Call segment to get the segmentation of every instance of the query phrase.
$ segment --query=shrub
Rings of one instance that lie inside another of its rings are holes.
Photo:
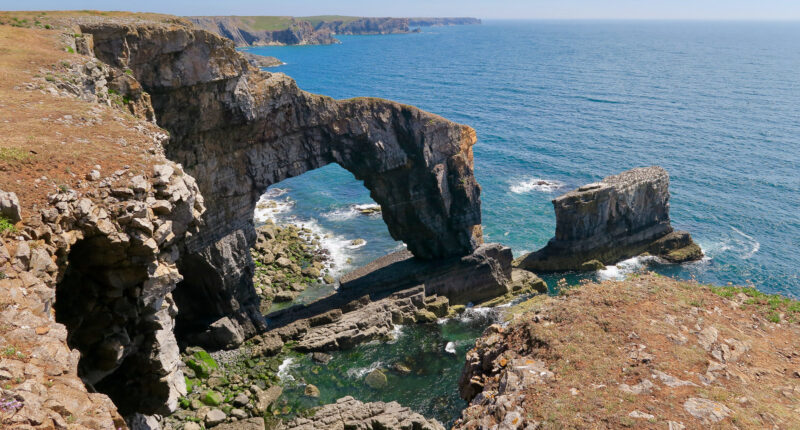
[[[8,232],[13,233],[17,231],[17,230],[13,223],[8,219],[2,216],[0,216],[0,233],[4,233]]]

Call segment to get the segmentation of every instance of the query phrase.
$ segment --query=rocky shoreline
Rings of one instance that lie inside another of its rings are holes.
[[[226,40],[176,17],[148,14],[63,12],[13,20],[14,25],[0,25],[2,113],[4,117],[0,184],[0,337],[1,425],[14,429],[213,428],[442,428],[439,424],[392,402],[363,403],[350,397],[314,410],[293,410],[282,403],[279,375],[287,354],[303,354],[323,363],[327,353],[390,338],[399,324],[432,324],[465,311],[470,304],[499,305],[522,295],[548,291],[533,271],[590,269],[647,251],[676,262],[700,257],[689,235],[673,231],[668,216],[668,175],[657,167],[625,173],[556,198],[557,232],[548,247],[512,265],[509,247],[483,243],[479,187],[473,173],[474,130],[406,105],[375,99],[335,100],[302,92],[288,76],[259,71]],[[469,354],[459,388],[470,403],[455,428],[547,426],[658,426],[676,429],[720,425],[798,427],[800,304],[748,288],[721,288],[637,274],[628,280],[562,290],[560,297],[542,295],[506,310],[510,325],[490,327]],[[264,316],[270,302],[294,301],[303,290],[332,280],[329,262],[312,232],[295,226],[255,225],[253,217],[261,195],[273,184],[330,163],[341,164],[368,187],[393,238],[407,243],[409,252],[392,254],[344,278],[338,292],[311,303],[297,303]],[[362,379],[371,387],[386,386],[386,373],[373,368]],[[320,395],[320,388],[306,384],[305,396]],[[34,132],[37,140],[17,139]]]
[[[410,18],[335,17],[283,17],[253,16],[249,17],[227,16],[203,16],[186,18],[198,27],[232,40],[237,47],[258,46],[305,45],[340,43],[334,35],[370,35],[403,34],[418,31],[418,27],[431,26],[472,25],[480,24],[481,20],[474,18]],[[262,21],[270,21],[270,24],[261,24]]]

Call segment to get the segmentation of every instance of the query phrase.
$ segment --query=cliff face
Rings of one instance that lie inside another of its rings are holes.
[[[278,30],[254,30],[238,17],[189,17],[188,19],[198,27],[234,41],[237,46],[297,45],[318,44],[331,44],[339,42],[328,31],[316,29],[308,21],[291,19],[287,23],[286,27]]]
[[[372,198],[381,205],[383,217],[393,238],[404,241],[415,256],[425,259],[438,259],[469,254],[481,243],[479,187],[473,175],[472,146],[476,140],[474,130],[406,105],[375,99],[335,100],[302,92],[287,76],[256,71],[235,51],[231,42],[204,31],[180,25],[127,25],[104,23],[83,25],[81,30],[94,36],[94,52],[106,63],[132,70],[135,77],[151,95],[158,122],[171,133],[167,156],[180,163],[196,177],[207,204],[204,229],[185,242],[186,249],[177,265],[186,279],[174,294],[181,310],[178,322],[202,327],[225,315],[233,315],[248,335],[263,327],[252,285],[253,265],[248,251],[255,239],[253,217],[256,201],[269,185],[335,161],[350,171],[370,190]]]
[[[65,49],[82,52],[90,38],[40,30],[27,30],[0,26],[0,48],[5,54],[0,62],[2,110],[3,154],[21,150],[16,136],[36,135],[36,140],[21,146],[28,155],[21,159],[3,157],[0,163],[4,191],[15,192],[19,198],[3,198],[21,209],[21,223],[0,228],[0,343],[5,351],[0,361],[2,409],[0,427],[49,429],[56,428],[97,429],[126,428],[118,412],[168,413],[176,408],[178,397],[185,393],[177,343],[173,331],[176,308],[171,293],[181,279],[176,263],[185,238],[197,230],[204,207],[195,181],[162,155],[167,135],[151,122],[153,112],[149,98],[130,74],[83,55],[68,54]],[[24,69],[29,67],[38,69],[35,77]],[[19,402],[9,409],[8,400]]]
[[[388,34],[405,33],[409,32],[409,20],[406,18],[361,18],[353,21],[324,21],[316,26],[316,30],[327,30],[335,34],[350,35],[373,35]]]
[[[678,262],[700,258],[702,254],[686,232],[673,232],[669,216],[669,177],[666,171],[659,167],[635,169],[605,178],[600,183],[589,184],[567,193],[553,200],[556,217],[556,234],[543,249],[522,257],[517,263],[519,267],[536,271],[551,271],[597,269],[590,264],[595,259],[604,264],[609,264],[647,252]]]
[[[248,46],[326,44],[339,43],[333,35],[372,35],[408,33],[411,27],[461,25],[473,25],[482,23],[480,19],[472,18],[398,18],[384,17],[380,18],[326,17],[324,19],[308,18],[272,17],[203,16],[186,18],[200,28],[231,40],[239,47]],[[280,28],[269,30],[254,29],[253,21],[259,18],[270,18],[274,21],[271,26]]]
[[[408,18],[408,24],[413,27],[422,26],[439,26],[462,25],[478,25],[483,22],[478,18],[458,17],[453,17],[451,18]]]

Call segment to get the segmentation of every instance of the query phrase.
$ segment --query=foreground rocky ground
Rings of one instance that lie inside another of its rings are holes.
[[[462,396],[471,401],[456,428],[533,428],[650,428],[657,429],[722,428],[800,428],[800,302],[761,293],[753,288],[714,287],[647,274],[624,280],[582,285],[556,297],[539,296],[516,307],[509,315],[509,326],[491,326],[469,354],[460,385]]]

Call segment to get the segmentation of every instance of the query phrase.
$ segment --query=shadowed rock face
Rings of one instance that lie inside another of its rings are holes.
[[[556,234],[543,249],[520,258],[516,263],[521,268],[537,271],[553,271],[594,269],[592,259],[604,264],[610,264],[647,252],[678,262],[702,258],[702,253],[687,232],[674,232],[669,219],[669,175],[663,168],[655,166],[646,168],[636,168],[617,175],[604,178],[601,182],[585,185],[556,198],[553,202],[556,215]]]
[[[470,254],[481,243],[479,187],[473,175],[472,147],[476,139],[474,130],[412,107],[384,100],[363,98],[340,101],[300,91],[293,80],[284,75],[256,71],[235,51],[231,42],[207,32],[182,25],[128,25],[104,23],[81,26],[83,32],[93,34],[95,55],[107,63],[131,70],[151,96],[158,123],[172,134],[166,151],[169,158],[180,163],[196,178],[207,205],[202,232],[185,240],[185,251],[178,265],[186,281],[174,292],[183,320],[209,323],[224,315],[233,315],[249,335],[263,325],[252,286],[253,265],[248,251],[255,239],[253,216],[256,202],[267,187],[282,180],[331,163],[338,163],[364,182],[374,200],[381,205],[383,217],[393,238],[403,241],[417,258],[440,259]]]

